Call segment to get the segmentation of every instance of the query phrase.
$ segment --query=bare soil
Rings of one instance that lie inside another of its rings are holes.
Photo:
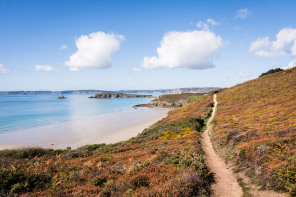
[[[213,184],[212,189],[214,193],[214,196],[229,197],[238,197],[243,196],[243,191],[238,182],[236,177],[233,173],[231,169],[229,169],[225,162],[218,156],[214,150],[214,149],[210,140],[209,133],[213,126],[212,121],[215,115],[216,107],[217,106],[216,95],[214,95],[214,106],[212,114],[208,122],[207,123],[207,127],[205,131],[202,136],[203,138],[202,145],[205,152],[207,156],[207,164],[214,174],[215,180],[215,184]]]

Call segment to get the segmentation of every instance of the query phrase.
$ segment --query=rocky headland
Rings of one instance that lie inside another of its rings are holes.
[[[156,107],[171,108],[175,108],[184,106],[191,102],[196,100],[204,95],[203,93],[184,93],[180,94],[170,94],[162,95],[149,102],[148,104],[143,104],[133,106],[135,107]]]

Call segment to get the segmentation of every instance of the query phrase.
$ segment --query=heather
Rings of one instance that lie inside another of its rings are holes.
[[[200,131],[204,128],[206,119],[211,114],[212,100],[212,95],[207,95],[190,103],[184,107],[172,110],[166,118],[145,130],[137,136],[127,141],[114,144],[97,144],[87,145],[74,150],[70,148],[57,150],[34,148],[19,150],[10,150],[0,151],[0,191],[2,195],[41,196],[142,196],[207,196],[211,194],[210,187],[214,177],[205,164],[205,156],[200,143],[201,138]]]
[[[247,176],[251,177],[264,189],[273,189],[278,191],[295,193],[296,183],[296,157],[295,159],[296,151],[296,93],[296,68],[281,71],[250,81],[235,86],[225,90],[218,94],[217,98],[218,102],[218,109],[215,120],[214,133],[215,139],[223,149],[228,150],[228,153],[223,153],[229,160],[233,161],[238,170],[243,170]]]

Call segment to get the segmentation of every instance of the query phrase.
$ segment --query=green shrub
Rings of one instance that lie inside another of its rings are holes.
[[[34,174],[30,175],[23,172],[19,172],[9,171],[0,170],[0,192],[3,193],[22,193],[29,192],[46,187],[46,184],[50,182],[50,177],[43,175]]]
[[[198,96],[194,96],[187,98],[187,102],[189,103],[195,101],[203,96],[204,95],[196,95]]]
[[[82,150],[93,151],[99,148],[106,146],[106,144],[93,144],[91,145],[86,145],[79,148],[79,150]]]
[[[101,176],[97,177],[93,180],[93,185],[102,187],[104,183],[108,182],[106,181],[108,180],[104,177],[99,177]]]
[[[112,158],[112,156],[111,155],[108,155],[101,157],[100,161],[101,159],[102,162],[106,162],[111,160]]]
[[[277,69],[270,69],[270,70],[266,72],[261,74],[259,77],[266,76],[267,75],[281,71],[283,71],[283,69],[279,68],[275,68]]]
[[[5,158],[5,157],[9,157],[17,159],[22,159],[29,158],[40,157],[44,155],[54,155],[55,153],[56,152],[52,149],[33,148],[32,148],[26,148],[28,149],[12,150],[6,150],[0,151],[0,157]]]

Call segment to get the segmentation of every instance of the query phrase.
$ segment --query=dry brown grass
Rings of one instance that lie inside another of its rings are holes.
[[[214,128],[217,139],[220,144],[229,146],[238,151],[235,160],[236,164],[240,167],[247,168],[249,175],[257,179],[263,187],[283,191],[295,191],[296,185],[296,156],[296,92],[296,68],[292,68],[284,71],[268,75],[233,87],[225,90],[219,94],[217,99],[219,103]]]
[[[201,148],[200,141],[200,133],[195,129],[202,127],[196,119],[200,120],[201,116],[209,117],[211,97],[205,97],[200,101],[196,101],[182,108],[172,111],[168,117],[164,120],[147,130],[144,136],[140,135],[128,141],[110,145],[89,145],[76,150],[56,150],[58,151],[38,149],[15,151],[0,151],[0,173],[12,172],[9,176],[16,176],[15,172],[22,172],[28,177],[35,175],[46,176],[49,180],[43,183],[42,187],[38,187],[33,184],[32,188],[25,187],[27,179],[20,183],[17,183],[20,188],[19,190],[13,190],[16,186],[15,182],[6,189],[2,187],[6,181],[0,178],[0,193],[4,195],[10,192],[12,195],[33,196],[151,196],[201,196],[210,194],[210,185],[213,181],[212,175],[207,168],[204,161],[204,153]]]

